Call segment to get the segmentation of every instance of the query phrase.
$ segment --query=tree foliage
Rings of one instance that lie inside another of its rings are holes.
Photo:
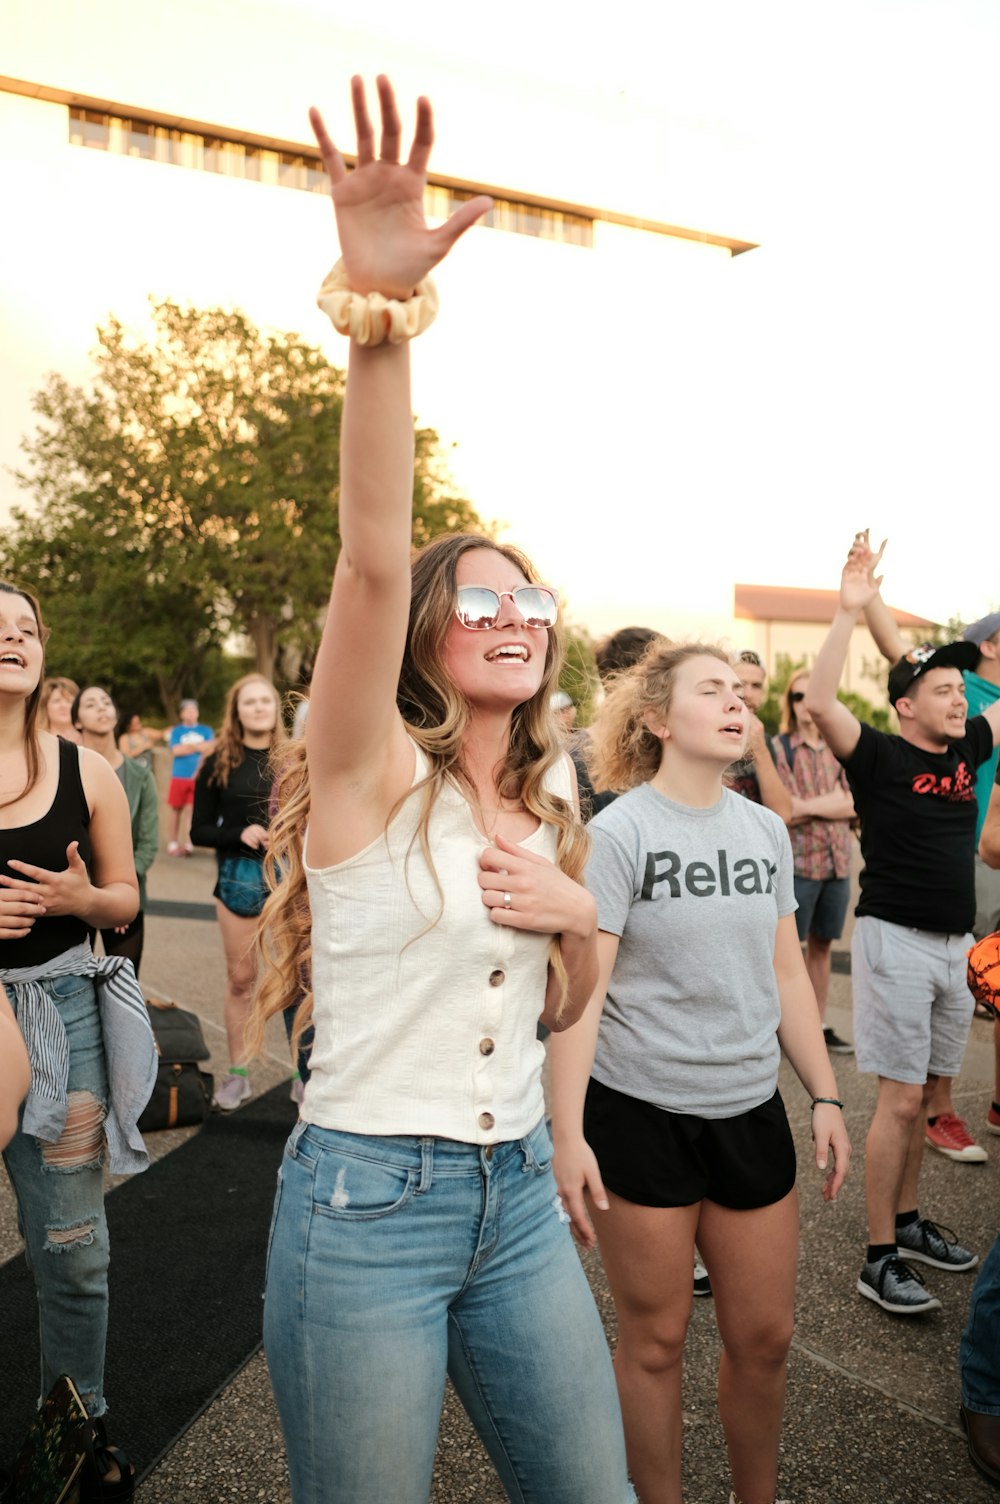
[[[769,681],[768,695],[759,712],[760,718],[769,734],[777,735],[780,729],[783,696],[793,676],[809,666],[806,657],[795,659],[789,654],[779,652],[776,656],[775,670]],[[892,728],[889,711],[883,707],[877,707],[862,695],[852,691],[838,691],[838,697],[859,720],[869,724],[878,730],[888,731]]]
[[[169,301],[151,304],[153,332],[143,339],[112,317],[97,331],[93,379],[86,389],[53,374],[33,401],[40,424],[22,443],[27,463],[17,477],[33,504],[13,510],[13,527],[0,543],[0,568],[37,588],[55,634],[53,662],[74,678],[140,685],[155,681],[165,711],[173,713],[179,693],[197,691],[228,634],[246,634],[260,670],[273,676],[279,648],[315,643],[339,546],[339,442],[345,375],[295,334],[263,333],[241,312],[187,307]],[[425,428],[415,434],[414,540],[420,543],[444,531],[484,529],[471,503],[453,495],[437,434]]]

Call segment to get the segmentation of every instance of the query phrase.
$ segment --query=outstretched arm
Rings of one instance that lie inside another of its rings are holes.
[[[407,343],[362,346],[352,339],[341,435],[340,553],[335,572],[328,616],[316,661],[306,733],[307,754],[313,790],[309,859],[322,863],[339,860],[357,850],[382,828],[390,807],[408,788],[414,762],[394,700],[406,637],[410,590],[413,436]],[[490,205],[484,197],[462,205],[445,225],[431,230],[423,217],[423,195],[433,136],[432,110],[426,98],[418,100],[416,128],[408,161],[400,162],[402,129],[391,84],[384,76],[377,80],[382,129],[377,148],[361,78],[352,79],[352,97],[357,136],[357,168],[349,173],[317,110],[310,116],[330,182],[346,279],[352,293],[407,301],[456,240]]]
[[[814,994],[797,937],[794,916],[779,918],[774,949],[774,967],[781,1009],[778,1037],[782,1050],[811,1098],[838,1099],[837,1083],[827,1053]],[[822,1195],[828,1200],[834,1200],[847,1173],[851,1149],[841,1109],[821,1100],[812,1110],[812,1132],[815,1143],[817,1168],[826,1172]],[[828,1164],[832,1153],[833,1165]]]
[[[852,753],[860,736],[860,722],[837,697],[839,683],[849,648],[852,633],[860,615],[878,592],[881,582],[873,573],[883,555],[881,548],[868,564],[850,556],[842,574],[838,608],[829,632],[811,669],[805,704],[819,726],[825,740],[837,757],[843,759]]]
[[[877,647],[890,664],[895,664],[905,655],[907,648],[895,619],[883,599],[879,590],[864,609],[866,622]],[[886,545],[884,540],[877,556],[871,549],[868,529],[857,533],[848,558],[873,573]]]

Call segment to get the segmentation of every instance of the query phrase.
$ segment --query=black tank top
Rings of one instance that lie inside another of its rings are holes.
[[[0,830],[0,872],[23,880],[24,875],[6,865],[11,858],[53,871],[63,871],[67,869],[66,847],[74,840],[79,841],[79,854],[89,871],[93,859],[89,832],[90,816],[80,772],[79,748],[74,744],[59,738],[59,774],[56,794],[48,812],[35,822],[21,827]],[[18,967],[34,966],[49,960],[87,939],[87,924],[75,916],[46,916],[37,920],[27,935],[17,939],[0,941],[0,967]]]

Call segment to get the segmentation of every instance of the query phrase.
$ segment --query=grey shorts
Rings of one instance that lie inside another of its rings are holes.
[[[973,941],[971,935],[944,934],[903,927],[868,915],[856,920],[851,944],[855,1051],[858,1070],[902,1083],[924,1084],[929,1075],[953,1077],[960,1073],[975,1004],[966,982],[966,952]]]

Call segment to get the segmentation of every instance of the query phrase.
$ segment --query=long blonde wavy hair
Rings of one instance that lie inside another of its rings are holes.
[[[659,769],[662,756],[662,744],[645,723],[647,710],[665,716],[670,706],[678,667],[689,658],[702,655],[711,656],[730,666],[729,656],[716,644],[692,643],[675,644],[660,636],[652,641],[642,658],[630,669],[616,676],[608,685],[602,710],[591,732],[591,744],[588,760],[595,790],[623,792],[651,780]]]
[[[261,684],[271,691],[276,709],[275,727],[272,736],[272,748],[285,740],[285,734],[281,713],[281,701],[275,686],[261,673],[249,673],[237,680],[227,693],[214,759],[208,778],[209,783],[225,788],[233,771],[243,763],[245,755],[244,730],[238,714],[238,701],[241,691],[250,684]]]
[[[457,560],[469,550],[484,549],[503,554],[532,584],[542,582],[528,559],[519,550],[478,535],[454,534],[432,541],[414,555],[408,633],[397,690],[397,705],[409,732],[427,756],[431,768],[420,785],[422,808],[415,839],[432,874],[435,868],[427,836],[432,804],[447,780],[453,781],[475,802],[475,790],[462,761],[462,746],[472,707],[445,670],[444,643],[455,613]],[[303,858],[303,839],[309,813],[310,797],[304,745],[300,742],[279,750],[275,767],[278,807],[270,829],[268,879],[271,889],[258,928],[261,978],[247,1031],[249,1050],[260,1051],[267,1019],[295,1003],[295,1040],[313,1016],[309,979],[310,919]],[[544,788],[545,775],[565,754],[548,700],[557,687],[562,660],[562,639],[558,625],[549,630],[542,681],[533,697],[513,711],[508,751],[497,783],[500,797],[520,801],[526,810],[557,830],[557,865],[573,879],[580,882],[590,844],[571,804]],[[556,941],[550,959],[566,990],[566,973]],[[402,803],[402,799],[389,814],[387,827]]]

